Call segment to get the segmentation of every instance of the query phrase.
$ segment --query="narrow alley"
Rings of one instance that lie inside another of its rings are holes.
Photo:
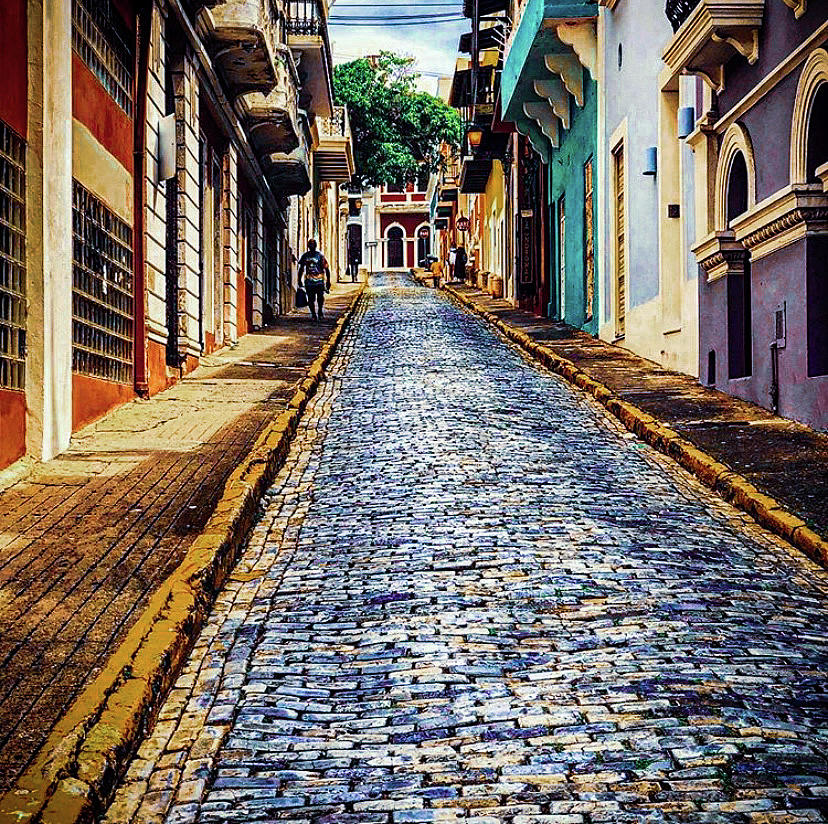
[[[588,824],[592,822],[791,822],[828,820],[828,573],[764,530],[633,436],[591,399],[530,362],[475,317],[397,273],[375,275],[323,383],[308,407],[288,458],[269,494],[251,540],[219,599],[148,740],[142,744],[105,818],[107,824],[269,822],[349,824],[472,821],[478,824]]]

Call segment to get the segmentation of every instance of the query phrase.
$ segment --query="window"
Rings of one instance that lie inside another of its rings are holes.
[[[751,279],[750,261],[746,258],[743,273],[732,273],[727,276],[728,376],[732,379],[745,377],[751,375],[752,370]],[[727,188],[727,224],[746,211],[748,207],[748,170],[743,153],[739,151],[734,155],[729,172]]]
[[[825,283],[828,272],[828,243],[824,237],[817,236],[808,239],[806,257],[807,353],[808,377],[828,375],[828,288]],[[823,82],[814,96],[810,115],[806,157],[808,180],[816,180],[815,170],[828,160],[828,82]]]
[[[110,0],[73,0],[73,49],[97,78],[116,103],[132,118],[133,112],[132,86],[133,50],[129,33],[118,12]]]
[[[132,229],[78,182],[73,181],[73,292],[72,296],[73,332],[72,363],[75,372],[122,383],[131,383],[133,374],[133,327],[134,313]]]
[[[25,391],[26,319],[26,254],[25,231],[25,167],[26,145],[22,138],[0,120],[0,388]]]
[[[585,236],[584,240],[585,262],[585,320],[591,320],[593,316],[594,288],[594,236],[593,213],[593,159],[591,158],[585,163],[584,170],[585,196],[584,201],[584,218]]]
[[[748,172],[744,154],[740,151],[735,154],[731,163],[727,189],[727,219],[728,225],[732,220],[748,210]]]
[[[614,269],[615,329],[617,338],[623,337],[625,333],[626,287],[626,233],[624,145],[622,141],[613,151],[612,156],[613,181],[614,253],[613,259]]]
[[[828,161],[828,82],[822,82],[813,98],[810,116],[808,120],[809,126],[807,141],[806,164],[807,180],[814,183],[817,179],[816,174],[817,168]]]

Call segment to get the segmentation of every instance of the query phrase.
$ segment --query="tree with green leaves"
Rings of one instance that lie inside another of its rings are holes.
[[[389,184],[415,180],[419,175],[438,170],[442,162],[439,145],[444,142],[455,148],[459,146],[463,135],[463,123],[457,112],[438,98],[417,89],[416,83],[418,76],[413,68],[413,58],[402,57],[389,52],[381,52],[378,57],[357,59],[335,67],[333,81],[335,103],[348,106],[355,154],[356,178],[363,185]]]

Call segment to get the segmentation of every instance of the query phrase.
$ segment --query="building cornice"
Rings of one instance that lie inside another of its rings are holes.
[[[807,236],[828,234],[828,196],[822,190],[821,183],[802,187],[786,187],[757,205],[731,224],[736,238],[750,252],[752,260],[759,260]]]

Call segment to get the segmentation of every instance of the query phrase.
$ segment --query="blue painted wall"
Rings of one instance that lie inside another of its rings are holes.
[[[597,84],[584,69],[584,108],[578,107],[570,95],[571,117],[571,129],[561,132],[561,147],[550,151],[548,168],[553,246],[550,264],[551,274],[551,314],[559,317],[560,299],[558,209],[560,198],[564,197],[565,221],[565,322],[597,335],[599,319],[600,247],[597,226],[597,160],[595,156],[597,128]],[[589,158],[593,158],[594,289],[591,320],[586,320],[585,193],[584,167]]]

